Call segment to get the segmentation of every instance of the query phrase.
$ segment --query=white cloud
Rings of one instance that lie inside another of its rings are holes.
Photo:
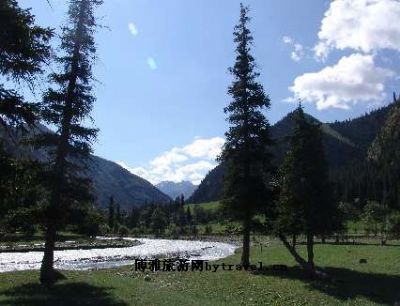
[[[288,36],[284,36],[282,39],[282,41],[286,44],[291,44],[293,43],[293,39],[292,38]]]
[[[148,163],[148,165],[144,167],[130,167],[123,162],[119,162],[117,163],[132,173],[144,178],[155,184],[165,180],[177,182],[188,180],[198,185],[208,172],[216,166],[215,158],[219,155],[225,139],[218,137],[208,139],[196,138],[191,144],[180,147],[175,147],[168,151],[158,156]]]
[[[395,74],[390,70],[375,66],[373,55],[352,54],[341,58],[337,64],[333,66],[327,66],[318,72],[306,73],[296,78],[293,85],[289,90],[293,92],[295,98],[315,103],[319,110],[330,108],[335,108],[348,109],[352,103],[363,102],[371,103],[378,102],[384,98],[384,81]]]
[[[294,49],[291,53],[291,59],[297,62],[301,60],[303,58],[304,54],[304,49],[302,45],[297,43],[295,44],[294,45]]]
[[[400,16],[400,1],[396,0],[335,0],[330,3],[330,7],[326,12],[321,24],[320,30],[318,34],[319,42],[315,45],[314,50],[316,57],[321,58],[326,58],[331,49],[336,49],[343,50],[347,48],[353,49],[359,52],[370,53],[382,49],[390,49],[400,51],[400,28],[399,24]]]
[[[183,152],[191,157],[206,158],[211,160],[215,160],[218,155],[220,154],[222,145],[224,144],[224,139],[219,137],[215,137],[210,139],[196,139],[193,143],[182,148],[182,152]]]
[[[150,69],[152,70],[156,70],[158,66],[154,58],[150,57],[148,58],[147,59],[147,63]]]
[[[134,23],[133,24],[132,22],[128,24],[128,28],[132,35],[136,36],[138,35],[138,31],[137,28]]]
[[[282,39],[283,43],[290,45],[293,49],[290,56],[292,60],[297,62],[301,60],[304,56],[304,47],[300,44],[296,42],[295,41],[294,39],[288,36],[284,36]]]
[[[180,163],[185,161],[188,160],[188,157],[184,155],[174,152],[174,150],[170,150],[172,151],[167,152],[151,161],[151,165],[155,167],[165,167],[170,165],[174,163]]]

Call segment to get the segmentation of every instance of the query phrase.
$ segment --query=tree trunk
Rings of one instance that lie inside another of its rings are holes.
[[[293,235],[292,238],[292,246],[294,250],[296,247],[296,235]]]
[[[248,267],[250,264],[250,259],[249,261],[250,253],[250,229],[249,220],[245,220],[243,226],[243,244],[241,260],[241,265],[245,267]]]
[[[313,270],[314,268],[314,254],[313,249],[314,243],[313,238],[314,238],[312,233],[307,233],[307,250],[308,260],[308,264]]]
[[[40,273],[40,280],[41,284],[50,287],[56,282],[56,274],[54,268],[54,252],[56,236],[56,231],[54,225],[49,225],[46,230],[46,240],[45,245],[44,256],[42,262]]]
[[[288,250],[293,257],[300,266],[303,270],[304,269],[307,274],[312,277],[318,277],[320,276],[316,273],[314,264],[312,265],[311,265],[299,255],[295,249],[290,244],[287,240],[285,236],[281,234],[278,235],[278,236],[284,245]]]
[[[325,234],[322,234],[321,239],[321,243],[324,244],[326,243],[326,238]]]

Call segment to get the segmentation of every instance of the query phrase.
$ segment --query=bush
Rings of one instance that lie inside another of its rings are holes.
[[[398,212],[391,214],[388,219],[389,227],[389,233],[395,237],[396,238],[400,238],[400,213]]]
[[[362,216],[365,224],[367,235],[372,233],[376,236],[380,232],[382,235],[385,231],[384,223],[387,215],[388,211],[380,202],[370,201],[364,206]]]
[[[211,225],[207,225],[206,227],[205,225],[204,234],[207,235],[211,235],[213,233],[213,229]]]
[[[141,233],[142,235],[142,233],[139,228],[135,228],[137,227],[134,228],[130,230],[131,235],[135,236],[139,236]]]
[[[171,223],[167,229],[166,232],[167,235],[172,238],[175,239],[179,238],[180,230],[176,225],[175,223]]]
[[[129,232],[130,234],[129,228],[124,225],[120,225],[118,231],[119,238],[120,237],[124,237],[128,236]]]
[[[234,225],[229,223],[229,224],[226,225],[225,229],[225,233],[228,235],[234,235],[238,233],[238,228]]]
[[[197,236],[198,234],[198,230],[196,225],[190,225],[189,228],[189,233],[192,235]]]
[[[99,234],[102,235],[107,235],[111,233],[111,229],[108,224],[103,224],[99,225]]]

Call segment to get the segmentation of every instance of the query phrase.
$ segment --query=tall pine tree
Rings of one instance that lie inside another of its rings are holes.
[[[315,271],[314,262],[314,236],[319,235],[327,235],[340,226],[336,206],[332,194],[332,190],[328,178],[328,166],[325,159],[322,141],[322,134],[320,126],[308,121],[300,104],[296,111],[295,127],[289,142],[290,146],[280,171],[280,184],[281,190],[277,208],[276,230],[281,240],[300,265],[313,275]],[[300,234],[305,235],[307,246],[307,260],[305,260],[297,253],[295,241],[295,237]],[[292,244],[288,243],[287,235],[293,237]]]
[[[232,85],[228,88],[228,93],[232,98],[232,102],[223,110],[228,116],[227,120],[231,126],[226,134],[226,141],[219,159],[225,166],[223,209],[234,219],[238,220],[242,223],[243,233],[243,247],[241,261],[241,265],[249,265],[250,247],[250,234],[254,215],[268,206],[270,191],[268,184],[268,175],[271,169],[271,155],[267,147],[271,144],[268,121],[262,111],[270,107],[270,99],[265,93],[262,85],[257,82],[259,74],[256,70],[255,60],[251,54],[251,48],[254,40],[248,27],[250,19],[248,15],[250,9],[241,5],[240,20],[234,31],[234,42],[237,43],[235,65],[229,69],[234,78]]]
[[[92,66],[95,59],[96,48],[94,38],[94,33],[97,27],[94,15],[94,8],[102,3],[102,0],[71,0],[68,14],[70,22],[64,27],[60,47],[63,53],[57,60],[60,66],[60,72],[51,74],[50,78],[54,86],[48,89],[44,96],[43,107],[43,115],[47,122],[57,128],[56,133],[42,135],[42,144],[46,146],[50,154],[51,161],[49,166],[48,183],[50,192],[49,203],[46,213],[45,223],[46,229],[46,238],[44,255],[41,268],[40,279],[43,284],[51,286],[57,279],[57,274],[54,269],[53,263],[54,259],[54,248],[57,231],[68,222],[69,210],[92,200],[90,192],[90,183],[85,174],[85,162],[91,151],[91,143],[95,138],[98,130],[82,126],[82,121],[89,117],[95,98],[92,94]]]
[[[16,0],[1,0],[0,5],[0,73],[1,77],[0,86],[0,135],[14,136],[16,131],[25,130],[26,125],[32,125],[38,120],[37,104],[26,101],[18,87],[28,86],[32,89],[38,76],[43,72],[43,66],[49,59],[51,50],[49,42],[54,33],[51,29],[41,27],[35,24],[35,18],[29,9],[21,9]],[[25,201],[34,202],[30,192],[21,192],[32,188],[32,191],[37,183],[34,179],[27,181],[26,177],[32,177],[35,172],[32,164],[15,159],[3,146],[1,139],[0,142],[0,198],[1,224],[10,218],[5,217],[8,211],[13,211],[19,208],[26,209],[26,203],[20,203]],[[12,141],[17,141],[16,137],[12,137]]]
[[[32,85],[37,75],[43,72],[42,65],[50,58],[50,50],[49,41],[53,35],[52,29],[36,26],[34,17],[29,10],[20,8],[16,0],[1,0],[0,6],[0,74],[17,85],[22,81],[28,82],[28,85]],[[35,104],[26,102],[21,94],[14,88],[9,88],[10,81],[7,86],[0,84],[0,127],[5,128],[10,127],[21,126],[24,124],[33,124],[35,120]]]

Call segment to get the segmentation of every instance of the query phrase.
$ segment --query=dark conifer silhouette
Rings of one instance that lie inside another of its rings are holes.
[[[49,41],[53,35],[52,29],[36,26],[34,17],[29,10],[20,9],[16,0],[1,0],[0,5],[0,73],[18,84],[23,81],[33,86],[36,77],[43,72],[42,65],[50,58],[50,50]],[[33,124],[37,114],[35,114],[35,104],[26,102],[21,94],[12,88],[8,88],[0,83],[0,125],[3,127],[17,126],[21,127],[24,124]]]
[[[250,232],[254,215],[269,205],[268,173],[271,169],[271,156],[267,146],[271,144],[269,132],[269,124],[263,113],[264,110],[270,107],[270,99],[265,93],[262,85],[256,80],[259,75],[256,71],[256,64],[251,52],[253,38],[248,27],[250,19],[248,15],[249,9],[241,4],[240,20],[234,31],[234,42],[237,43],[235,65],[229,70],[235,79],[227,91],[233,100],[224,110],[228,116],[227,120],[231,126],[226,134],[226,142],[220,157],[225,166],[224,189],[224,197],[223,206],[232,218],[241,221],[243,229],[243,248],[241,261],[242,265],[249,265],[250,241]]]
[[[3,80],[8,80],[7,84],[0,83],[0,134],[5,135],[17,144],[19,140],[16,133],[21,131],[25,132],[27,126],[32,126],[38,119],[37,104],[25,100],[23,96],[16,88],[21,85],[28,86],[33,89],[36,80],[43,71],[43,66],[48,60],[50,56],[50,47],[49,42],[54,33],[51,29],[40,27],[35,24],[35,18],[29,10],[21,9],[16,0],[2,0],[0,4],[0,72]],[[9,151],[0,139],[0,209],[2,213],[1,223],[6,222],[5,216],[9,210],[13,210],[13,224],[20,217],[17,223],[21,224],[23,218],[18,213],[20,206],[24,211],[25,216],[29,206],[35,202],[35,197],[33,193],[37,186],[36,177],[39,164],[18,160]],[[24,226],[28,224],[32,229],[32,218]],[[8,218],[7,230],[12,229]]]
[[[328,169],[323,150],[320,126],[307,120],[300,104],[296,111],[296,118],[294,130],[289,142],[290,146],[281,168],[279,177],[281,190],[277,208],[276,230],[281,240],[299,264],[309,272],[314,274],[314,236],[319,235],[327,235],[340,226],[336,207],[332,193],[332,189],[328,180]],[[303,259],[296,251],[296,236],[301,234],[306,236],[307,252],[307,260]],[[291,245],[287,239],[287,235],[293,238]]]
[[[69,22],[64,28],[60,47],[63,53],[57,60],[61,71],[51,74],[50,79],[54,86],[49,88],[44,96],[43,107],[43,115],[46,122],[57,127],[56,134],[44,134],[39,141],[46,147],[50,155],[48,182],[50,197],[45,220],[46,234],[45,250],[41,268],[40,279],[42,283],[51,286],[56,280],[57,276],[53,267],[54,255],[54,248],[57,231],[68,222],[69,210],[76,206],[92,201],[92,196],[90,192],[90,183],[85,174],[85,160],[91,152],[91,143],[95,138],[98,130],[82,126],[82,121],[90,117],[90,114],[95,98],[92,94],[92,66],[95,59],[95,51],[94,32],[96,28],[95,18],[93,14],[94,8],[103,2],[99,0],[71,0],[68,14]]]
[[[113,196],[111,196],[109,201],[108,214],[108,225],[111,230],[114,228],[115,222],[115,207],[114,200]]]

